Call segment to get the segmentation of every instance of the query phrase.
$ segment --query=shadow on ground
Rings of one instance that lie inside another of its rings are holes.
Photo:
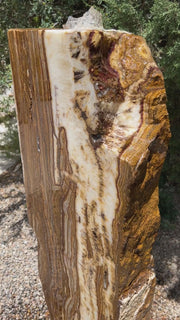
[[[165,230],[162,226],[161,228],[155,242],[153,249],[153,253],[155,265],[155,269],[157,280],[157,284],[162,285],[166,287],[167,296],[169,299],[173,299],[180,303],[180,213],[176,219],[173,225],[169,226],[168,230]]]

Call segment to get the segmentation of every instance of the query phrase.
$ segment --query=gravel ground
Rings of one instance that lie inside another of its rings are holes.
[[[21,165],[17,164],[8,171],[0,176],[0,262],[0,320],[10,320],[14,319],[27,320],[50,319],[47,309],[38,275],[37,256],[37,242],[31,228],[28,223],[26,206],[23,182],[22,178]],[[165,231],[160,230],[153,252],[155,260],[155,266],[157,277],[157,283],[152,310],[152,315],[151,320],[180,320],[180,219],[177,219],[176,224],[172,230]]]
[[[31,228],[28,223],[25,197],[21,169],[20,165],[16,165],[12,174],[2,175],[0,181],[0,247],[0,303],[0,320],[13,320],[11,319],[27,320],[49,319],[47,308],[44,298],[38,274],[37,255],[37,242]]]

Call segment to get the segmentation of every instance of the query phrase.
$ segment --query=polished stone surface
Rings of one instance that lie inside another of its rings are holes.
[[[158,184],[160,172],[166,154],[168,141],[170,134],[163,77],[161,72],[156,65],[143,38],[121,31],[82,28],[78,30],[9,30],[9,41],[15,89],[23,166],[29,218],[38,238],[39,246],[39,270],[45,296],[52,319],[79,320],[93,320],[97,319],[112,320],[148,319],[155,285],[155,279],[151,250],[159,225],[158,194]]]

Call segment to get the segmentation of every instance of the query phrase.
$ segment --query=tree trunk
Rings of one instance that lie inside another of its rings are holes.
[[[145,42],[141,37],[121,31],[81,30],[17,30],[9,30],[9,43],[17,108],[18,123],[29,219],[38,239],[39,272],[47,304],[52,319],[77,320],[129,320],[149,319],[155,283],[155,277],[151,253],[152,245],[159,227],[158,192],[158,184],[161,168],[166,154],[168,141],[170,134],[163,77],[161,72],[156,65]]]

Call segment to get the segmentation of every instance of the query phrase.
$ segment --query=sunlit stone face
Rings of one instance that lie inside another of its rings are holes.
[[[115,284],[115,263],[110,259],[111,253],[112,235],[112,226],[119,199],[117,193],[116,182],[118,174],[118,159],[123,151],[130,143],[142,124],[143,102],[143,93],[137,89],[140,84],[139,73],[145,76],[148,71],[147,58],[150,53],[146,48],[144,62],[138,56],[130,60],[135,44],[133,43],[124,53],[121,47],[124,40],[124,32],[117,31],[85,30],[75,31],[71,30],[45,31],[44,35],[47,60],[51,88],[54,124],[54,149],[56,154],[57,140],[59,129],[63,127],[66,132],[69,157],[73,172],[70,178],[77,183],[76,204],[76,209],[78,248],[78,270],[81,298],[81,315],[86,314],[86,320],[97,319],[98,308],[96,298],[96,267],[106,265],[108,282],[104,279],[104,296],[107,319],[111,319],[113,312],[113,306],[110,302],[113,295],[113,288]],[[55,172],[55,180],[58,185],[58,168]],[[86,259],[91,250],[93,254],[90,259]],[[63,175],[70,175],[64,171]],[[130,79],[128,72],[132,75]]]
[[[86,31],[75,31],[71,30],[45,31],[45,40],[47,57],[53,98],[54,98],[54,122],[58,129],[66,118],[74,126],[74,119],[77,127],[73,134],[84,132],[85,135],[89,134],[86,140],[87,143],[94,144],[94,148],[101,148],[101,145],[108,147],[108,143],[113,144],[113,141],[118,140],[118,147],[115,142],[117,152],[120,152],[128,139],[137,131],[141,121],[141,107],[142,96],[138,92],[134,92],[134,82],[129,86],[123,87],[121,83],[128,77],[123,71],[123,64],[119,47],[121,47],[121,39],[124,33],[122,32],[92,30]],[[71,113],[71,121],[68,114]]]
[[[95,14],[92,8],[88,22],[88,27],[84,29],[85,14],[79,28],[75,20],[75,29],[55,30],[28,29],[8,31],[16,101],[29,220],[36,233],[39,245],[39,272],[49,311],[52,319],[77,320],[147,320],[149,316],[155,282],[151,250],[159,225],[158,196],[158,184],[160,172],[166,154],[168,141],[170,135],[168,117],[165,102],[166,98],[162,74],[156,65],[144,40],[140,37],[123,31],[104,30],[99,23],[97,30],[92,23],[91,15]],[[68,21],[67,28],[74,23],[74,18]]]

